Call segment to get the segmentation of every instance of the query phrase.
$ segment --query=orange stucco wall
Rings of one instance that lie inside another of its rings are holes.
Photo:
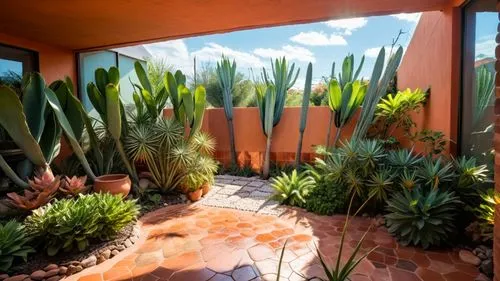
[[[76,85],[76,63],[75,56],[72,50],[50,46],[45,44],[11,36],[0,32],[0,43],[31,50],[38,52],[39,58],[40,71],[44,77],[47,83],[49,83],[55,80],[63,78],[65,76],[69,76],[74,82]]]
[[[442,11],[427,12],[423,13],[410,43],[407,49],[398,72],[398,85],[399,89],[410,88],[431,88],[431,93],[426,107],[419,115],[414,118],[418,125],[418,129],[425,128],[443,132],[450,140],[447,150],[452,153],[456,153],[458,133],[458,116],[460,81],[461,21],[459,8],[448,8]]]

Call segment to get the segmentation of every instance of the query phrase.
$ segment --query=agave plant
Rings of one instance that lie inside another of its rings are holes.
[[[314,186],[315,182],[313,178],[306,172],[298,173],[297,170],[293,170],[292,174],[290,176],[283,172],[281,176],[272,179],[272,186],[275,190],[275,194],[271,197],[283,204],[294,206],[302,206],[305,202],[305,197]]]
[[[418,170],[418,176],[423,182],[426,185],[433,189],[437,189],[441,184],[454,181],[455,176],[453,172],[453,167],[451,163],[446,163],[440,158],[435,160],[429,157],[427,157],[422,161],[421,166]]]
[[[80,177],[74,176],[70,178],[66,176],[60,188],[60,191],[64,194],[72,196],[76,196],[78,194],[85,193],[89,190],[90,186],[86,186],[85,184],[88,176],[84,176]]]
[[[27,263],[27,256],[35,251],[29,244],[31,237],[26,233],[25,228],[21,223],[12,220],[0,225],[0,271],[5,272],[9,270],[13,263],[16,259],[20,259]]]
[[[476,69],[476,86],[474,108],[473,113],[473,126],[477,125],[483,117],[487,107],[492,103],[492,98],[494,94],[495,74],[488,70],[488,69],[484,64]]]
[[[480,165],[476,164],[476,158],[472,157],[468,158],[465,155],[457,159],[453,159],[454,168],[458,176],[457,188],[465,188],[475,184],[483,182],[487,180],[488,174],[488,170],[486,165]]]
[[[419,183],[419,180],[418,180],[416,171],[404,170],[398,175],[399,185],[404,189],[411,190],[417,187]]]
[[[422,194],[421,189],[417,188],[410,191],[405,189],[401,192],[395,194],[387,203],[386,209],[388,213],[385,217],[389,233],[397,238],[399,242],[405,246],[410,245],[420,245],[425,249],[431,246],[438,246],[449,241],[450,236],[456,231],[455,222],[460,208],[462,204],[458,197],[452,192],[445,191],[438,189],[434,189]]]
[[[493,239],[493,232],[495,216],[495,210],[497,205],[500,204],[500,194],[496,193],[494,189],[490,189],[486,192],[481,194],[482,202],[478,207],[474,209],[475,213],[477,217],[480,221],[480,234],[483,240],[489,240]]]
[[[236,151],[234,135],[233,118],[233,102],[232,93],[234,86],[236,71],[236,62],[234,61],[231,63],[228,58],[222,56],[221,60],[217,64],[216,70],[219,86],[222,92],[223,102],[224,106],[224,110],[226,117],[229,131],[230,145],[231,157],[231,161],[232,165],[236,165]]]

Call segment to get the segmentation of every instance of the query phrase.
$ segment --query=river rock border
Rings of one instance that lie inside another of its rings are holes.
[[[134,225],[129,237],[119,243],[106,246],[96,251],[92,252],[87,256],[78,260],[63,263],[59,265],[57,264],[50,264],[41,269],[35,271],[30,274],[19,274],[11,276],[4,274],[0,274],[0,281],[58,281],[66,277],[77,273],[87,268],[89,268],[101,263],[117,255],[122,251],[134,245],[139,240],[140,230],[138,224]]]

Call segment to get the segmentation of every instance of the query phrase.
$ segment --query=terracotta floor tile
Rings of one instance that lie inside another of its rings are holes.
[[[176,280],[203,281],[276,280],[279,257],[284,243],[288,240],[282,267],[281,281],[293,280],[302,280],[301,274],[306,274],[308,278],[320,275],[323,271],[315,254],[317,245],[328,264],[332,265],[336,258],[340,244],[340,236],[344,222],[344,216],[319,216],[296,209],[280,217],[250,213],[228,209],[184,205],[164,208],[147,215],[141,219],[144,233],[149,233],[146,242],[137,245],[135,252],[119,260],[109,269],[97,264],[86,276],[85,271],[79,281],[107,281],[111,280],[152,281]],[[367,235],[360,254],[366,252],[375,245],[381,246],[355,269],[356,275],[351,276],[353,281],[473,281],[478,274],[477,268],[463,263],[458,257],[456,250],[444,251],[425,251],[419,248],[400,246],[388,233],[384,227],[377,229],[373,228]],[[345,262],[364,233],[370,223],[370,219],[352,218],[341,261]],[[101,269],[102,274],[94,274]],[[69,276],[68,281],[75,281]]]

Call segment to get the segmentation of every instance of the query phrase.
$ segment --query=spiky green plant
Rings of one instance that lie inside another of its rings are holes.
[[[476,86],[474,107],[473,114],[473,126],[479,123],[483,117],[486,110],[488,106],[492,103],[492,99],[494,92],[495,78],[493,73],[484,65],[476,68]]]
[[[397,238],[400,243],[405,246],[412,245],[421,246],[425,249],[431,246],[438,246],[449,241],[450,236],[456,231],[455,220],[462,204],[458,197],[452,192],[445,191],[440,189],[434,189],[427,192],[422,192],[420,188],[416,188],[410,191],[406,189],[395,194],[387,203],[386,209],[388,213],[385,217],[389,233]]]
[[[296,155],[295,163],[296,169],[299,169],[301,156],[302,152],[302,144],[304,132],[306,127],[307,119],[307,115],[309,107],[309,103],[311,91],[312,79],[312,63],[309,63],[307,69],[306,78],[303,95],[300,124],[299,129],[299,140]]]
[[[281,176],[272,179],[272,186],[276,193],[271,197],[283,204],[294,206],[302,206],[306,203],[305,198],[312,188],[314,187],[315,183],[314,179],[307,173],[305,172],[298,173],[297,170],[293,170],[290,176],[283,172]]]
[[[369,187],[369,195],[375,199],[377,203],[385,202],[388,198],[388,196],[394,189],[394,183],[393,179],[394,177],[389,169],[383,169],[373,173],[370,178],[367,182],[367,186]]]
[[[406,169],[399,173],[398,179],[400,187],[404,189],[411,190],[417,187],[419,183],[419,178],[418,180],[416,171],[411,171]]]
[[[336,123],[341,121],[336,119],[341,119],[341,114],[336,114],[337,112],[342,110],[340,106],[344,106],[342,103],[342,98],[339,99],[338,95],[342,95],[345,87],[349,83],[354,83],[357,79],[361,71],[364,61],[365,57],[363,55],[360,63],[357,68],[356,72],[354,72],[354,55],[352,54],[345,57],[342,66],[342,70],[340,74],[339,72],[338,80],[335,76],[335,62],[332,63],[331,74],[329,79],[324,79],[327,85],[328,95],[328,104],[330,108],[330,115],[329,126],[327,132],[327,137],[326,146],[329,147],[330,141],[330,137],[332,125],[335,122],[337,129],[337,134],[339,137],[340,135],[339,128]],[[333,93],[332,91],[339,91],[334,85],[333,89],[331,82],[336,80],[340,88],[340,92]],[[354,105],[350,106],[355,111],[360,105]],[[348,117],[347,116],[344,112],[344,117]],[[349,116],[348,119],[349,119],[353,116]],[[336,135],[336,140],[338,138]],[[364,92],[363,95],[364,100]]]
[[[265,180],[269,177],[270,157],[270,153],[272,138],[272,133],[274,125],[273,121],[275,116],[274,111],[276,102],[277,94],[274,86],[270,85],[264,87],[256,87],[257,98],[260,115],[261,122],[264,133],[267,137],[262,176]]]
[[[441,157],[435,160],[429,157],[427,157],[422,161],[421,166],[418,170],[417,175],[422,181],[426,185],[433,189],[437,189],[441,184],[448,183],[453,181],[455,177],[452,164],[445,162]]]
[[[59,200],[49,204],[34,211],[25,221],[26,228],[47,251],[48,255],[53,256],[60,252],[61,250],[66,252],[76,248],[80,251],[86,250],[94,239],[109,240],[128,224],[134,221],[139,213],[139,207],[134,200],[124,200],[120,196],[116,196],[106,193],[95,193],[90,195],[81,195],[76,198]]]
[[[29,254],[36,252],[29,244],[31,238],[26,231],[24,226],[20,223],[12,220],[2,224],[0,222],[0,271],[7,272],[11,267],[14,261],[18,259],[22,260],[27,263],[27,258]]]
[[[151,180],[164,192],[168,192],[178,188],[184,179],[189,173],[192,166],[197,157],[197,152],[194,147],[199,147],[197,143],[193,144],[184,138],[184,127],[174,119],[158,119],[155,124],[133,126],[124,141],[125,149],[128,156],[131,160],[146,163],[151,174]]]
[[[389,165],[397,172],[414,169],[422,161],[422,157],[418,154],[413,153],[413,149],[409,150],[410,149],[399,149],[397,150],[392,150],[388,151],[387,156],[387,160]]]
[[[381,98],[386,95],[388,86],[391,80],[392,80],[401,61],[403,53],[403,48],[399,47],[395,53],[389,58],[388,63],[384,70],[385,52],[385,48],[381,48],[374,67],[368,88],[366,93],[366,97],[362,105],[363,110],[362,110],[357,124],[353,133],[352,139],[357,140],[364,138],[373,120],[377,106]]]
[[[361,140],[357,143],[357,150],[359,151],[358,158],[360,162],[365,174],[369,174],[370,172],[375,170],[380,162],[385,158],[386,154],[383,148],[383,144],[379,140],[373,139],[367,139]]]
[[[500,194],[496,193],[494,189],[490,189],[484,193],[480,194],[482,202],[478,207],[474,209],[475,214],[480,221],[480,234],[484,241],[493,240],[493,231],[495,220],[495,210],[497,205],[500,204]]]
[[[275,107],[273,111],[273,126],[275,126],[279,123],[284,109],[287,93],[290,88],[294,85],[297,79],[300,72],[300,68],[294,73],[295,65],[293,62],[289,68],[289,66],[284,56],[283,58],[279,59],[275,59],[274,64],[271,60],[272,73],[273,79],[268,75],[265,68],[263,68],[262,76],[264,81],[268,86],[272,86],[275,90],[276,94],[275,103]]]
[[[191,144],[194,150],[198,152],[202,155],[208,156],[212,156],[215,151],[216,147],[216,141],[214,137],[209,134],[205,132],[199,132],[195,134],[191,140]]]
[[[228,58],[222,56],[221,60],[217,64],[216,70],[219,86],[222,92],[223,102],[224,106],[224,110],[226,117],[229,131],[230,145],[231,157],[231,161],[232,165],[236,165],[236,151],[234,135],[233,118],[233,102],[232,93],[234,86],[236,71],[236,63],[234,59],[231,64]]]
[[[345,281],[350,280],[350,276],[357,266],[369,255],[379,247],[377,246],[361,253],[361,248],[366,237],[370,231],[371,225],[360,239],[346,261],[342,266],[341,261],[343,258],[344,241],[348,230],[350,220],[350,213],[354,196],[352,196],[350,202],[342,232],[337,258],[333,267],[328,266],[325,259],[317,246],[316,245],[317,256],[319,259],[324,273],[327,277],[327,281]],[[286,241],[278,263],[278,268],[277,281],[281,279],[280,273],[286,245]],[[353,216],[356,216],[361,211],[371,198],[368,198],[355,213]],[[304,276],[300,276],[303,278],[309,280]]]
[[[483,182],[488,179],[488,170],[486,165],[480,165],[476,164],[476,158],[472,157],[467,158],[465,155],[457,159],[453,158],[453,164],[458,177],[457,186],[460,189],[470,187],[471,185]]]

